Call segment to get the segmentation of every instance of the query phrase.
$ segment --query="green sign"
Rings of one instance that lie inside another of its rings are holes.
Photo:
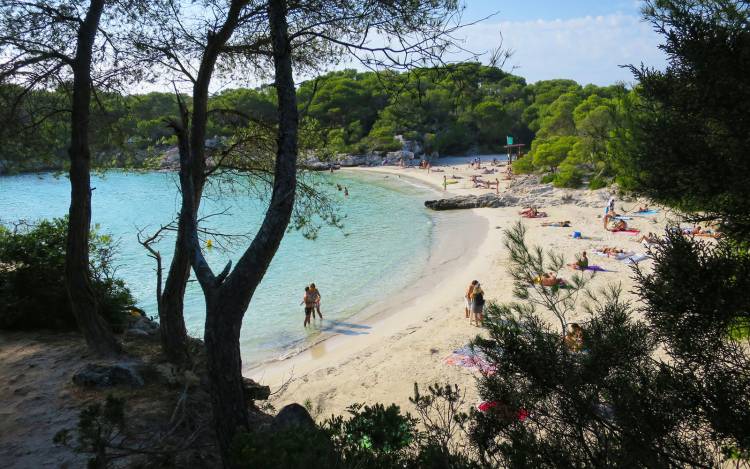
[[[511,136],[506,136],[506,139],[507,145],[513,145],[513,137]]]

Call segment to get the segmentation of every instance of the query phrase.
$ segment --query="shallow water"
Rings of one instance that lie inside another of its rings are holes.
[[[369,333],[367,327],[346,321],[352,316],[377,301],[387,298],[415,280],[427,261],[434,223],[422,203],[433,191],[382,175],[341,173],[315,175],[319,187],[338,202],[344,225],[342,229],[324,226],[315,240],[306,239],[300,232],[292,231],[286,235],[277,254],[253,298],[244,320],[241,339],[243,359],[247,365],[289,354],[310,344],[324,332],[356,336]],[[137,229],[146,227],[148,232],[173,220],[180,206],[176,175],[169,173],[136,173],[115,171],[92,177],[93,197],[92,222],[119,242],[118,275],[125,280],[141,307],[151,315],[156,315],[154,262],[136,240]],[[0,177],[0,221],[29,220],[65,216],[69,204],[69,181],[64,177],[43,174]],[[245,192],[219,195],[209,190],[201,208],[202,215],[227,210],[227,214],[209,219],[206,225],[226,233],[256,233],[262,218],[266,203]],[[198,283],[191,281],[185,299],[185,317],[189,333],[202,337],[205,315],[204,301]],[[314,281],[322,293],[322,310],[325,320],[306,330],[302,327],[304,316],[300,303],[305,285]],[[237,245],[224,251],[216,247],[206,250],[207,258],[215,271],[221,270],[228,259],[236,260],[250,241],[238,240]],[[167,267],[173,248],[174,238],[168,237],[158,245]],[[335,183],[347,186],[349,197],[336,190]]]

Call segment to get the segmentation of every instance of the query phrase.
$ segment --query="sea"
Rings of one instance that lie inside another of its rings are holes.
[[[244,366],[251,366],[294,355],[328,334],[360,335],[367,332],[360,324],[362,312],[378,302],[393,296],[416,280],[427,263],[435,224],[433,217],[424,207],[423,202],[435,194],[434,190],[393,175],[347,171],[307,174],[302,181],[325,198],[340,222],[331,225],[316,215],[309,218],[318,229],[315,236],[293,227],[286,234],[244,317],[241,339]],[[155,262],[138,242],[138,232],[147,235],[175,220],[179,209],[178,175],[168,172],[109,171],[92,175],[92,224],[98,232],[111,236],[117,247],[117,276],[124,280],[141,308],[151,316],[157,316]],[[229,261],[239,259],[259,227],[268,202],[267,191],[258,181],[231,180],[207,186],[200,213],[207,235],[203,236],[204,253],[216,273]],[[70,182],[64,174],[42,173],[0,177],[0,222],[7,223],[24,220],[32,222],[67,215],[70,198]],[[189,335],[202,337],[205,319],[204,297],[192,275],[186,293],[184,314]],[[301,303],[305,286],[313,281],[323,295],[321,303],[324,320],[316,320],[311,327],[303,328],[304,312]],[[168,267],[174,247],[174,233],[168,232],[156,246]],[[211,233],[223,233],[231,237],[218,237]]]

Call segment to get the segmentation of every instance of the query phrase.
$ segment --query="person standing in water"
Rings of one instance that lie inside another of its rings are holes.
[[[344,188],[344,193],[345,197],[348,197],[349,195],[348,189],[345,185]]]
[[[323,319],[320,308],[321,296],[320,291],[316,287],[315,283],[311,283],[309,287],[309,292],[312,296],[314,300],[314,305],[315,311],[318,315],[321,320]],[[313,311],[313,320],[315,315]]]
[[[304,304],[305,317],[303,325],[306,328],[308,324],[310,324],[311,320],[311,316],[314,310],[315,302],[312,295],[310,293],[310,288],[306,286],[305,289],[305,293],[302,300],[301,304]]]

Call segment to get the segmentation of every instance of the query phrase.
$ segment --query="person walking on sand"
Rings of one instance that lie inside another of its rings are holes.
[[[309,291],[312,296],[315,302],[314,304],[315,310],[321,320],[323,319],[320,308],[321,296],[320,291],[316,287],[315,283],[311,283],[309,287]],[[313,314],[313,320],[314,318],[314,312]]]
[[[311,316],[314,310],[315,302],[312,295],[310,293],[310,288],[306,286],[305,291],[302,302],[299,304],[304,304],[305,317],[303,325],[306,328],[308,324],[310,324],[311,320]]]
[[[447,176],[445,175],[443,175],[443,186],[445,192],[447,189]]]
[[[468,287],[466,291],[464,299],[465,299],[465,317],[470,319],[470,316],[472,308],[472,299],[473,291],[476,285],[478,285],[478,280],[473,280]]]
[[[496,194],[499,195],[499,180],[497,177],[495,181],[496,189]]]
[[[471,310],[472,316],[474,320],[475,325],[481,326],[483,322],[483,310],[485,302],[484,297],[484,292],[479,283],[477,282],[473,290],[472,295]],[[471,317],[470,322],[471,324]]]

